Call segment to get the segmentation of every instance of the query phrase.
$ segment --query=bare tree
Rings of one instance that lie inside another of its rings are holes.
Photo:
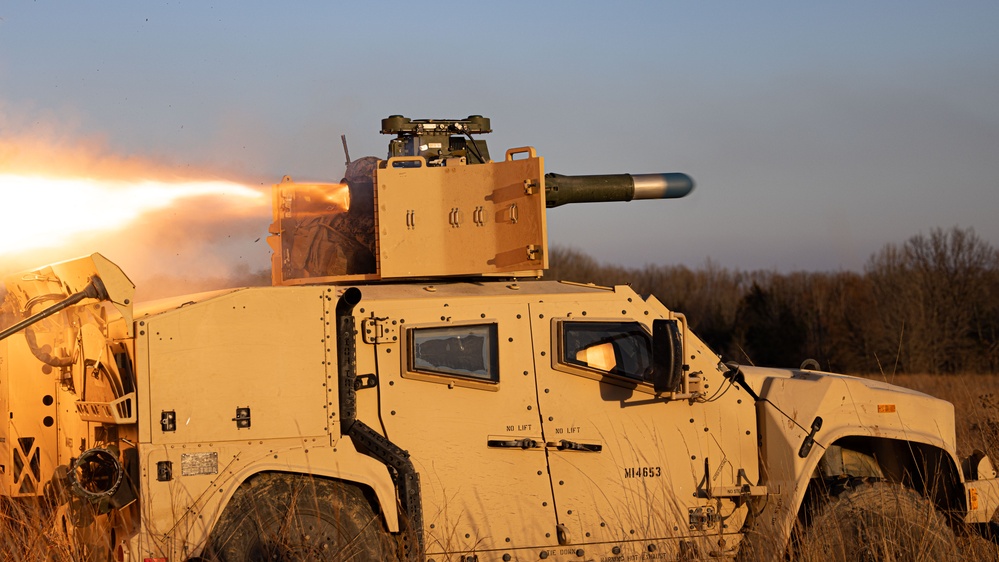
[[[995,285],[999,262],[999,254],[971,230],[953,229],[946,231],[934,228],[928,236],[919,233],[900,246],[888,244],[868,262],[867,275],[871,285],[880,326],[876,339],[879,356],[891,359],[898,358],[898,367],[909,372],[945,373],[994,370],[995,357],[987,351],[995,346]]]
[[[888,244],[870,258],[863,275],[851,272],[826,273],[753,271],[728,270],[709,260],[700,270],[680,265],[648,265],[641,269],[602,265],[578,250],[554,248],[547,277],[606,285],[629,284],[642,295],[653,294],[673,310],[685,313],[692,328],[714,349],[729,359],[778,366],[795,366],[807,357],[817,359],[823,368],[852,373],[932,373],[999,372],[999,252],[969,229],[953,228],[949,230],[936,229],[914,236],[900,245]]]

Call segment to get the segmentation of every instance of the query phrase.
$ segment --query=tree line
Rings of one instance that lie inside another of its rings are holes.
[[[679,265],[648,265],[640,269],[601,264],[576,249],[554,248],[546,277],[607,285],[628,284],[642,295],[653,294],[672,310],[684,313],[692,329],[727,361],[769,366],[798,367],[806,357],[817,360],[822,369],[857,374],[882,373],[999,373],[999,252],[970,229],[955,228],[948,230],[934,229],[927,235],[919,234],[900,244],[888,244],[869,258],[862,272],[792,272],[730,270],[710,260],[698,270]]]

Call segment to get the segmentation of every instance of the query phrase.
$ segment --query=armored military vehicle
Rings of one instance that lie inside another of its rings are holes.
[[[768,559],[816,547],[829,558],[859,559],[858,546],[884,559],[883,544],[915,545],[937,560],[954,554],[954,532],[987,523],[999,504],[999,486],[988,456],[957,457],[952,405],[897,386],[812,370],[727,365],[692,332],[684,315],[627,287],[539,279],[548,264],[546,208],[568,203],[683,197],[694,185],[683,173],[576,177],[545,173],[543,159],[530,147],[511,149],[494,162],[481,135],[490,132],[489,119],[417,120],[393,116],[382,121],[382,132],[391,135],[388,158],[350,161],[342,183],[298,183],[286,178],[273,187],[273,286],[227,289],[137,305],[129,277],[99,254],[8,276],[0,345],[0,492],[7,503],[40,502],[52,510],[54,530],[88,560],[509,560]]]

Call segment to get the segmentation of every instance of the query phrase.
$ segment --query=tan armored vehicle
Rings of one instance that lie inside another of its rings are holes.
[[[886,558],[862,509],[893,521],[892,539],[903,546],[920,542],[932,560],[954,555],[953,533],[987,524],[999,504],[999,487],[987,456],[957,459],[953,408],[949,403],[887,384],[811,370],[725,366],[689,328],[684,316],[627,288],[537,280],[548,264],[545,209],[563,203],[681,197],[693,187],[684,174],[570,177],[547,173],[533,148],[512,149],[493,162],[480,135],[490,131],[489,119],[415,120],[394,116],[382,121],[382,132],[394,135],[387,160],[368,158],[350,163],[343,184],[298,184],[287,178],[274,187],[273,286],[224,290],[137,305],[129,277],[100,254],[7,276],[0,347],[0,491],[8,504],[40,501],[52,509],[55,529],[88,560],[509,560],[771,559],[815,545],[831,558],[859,559],[849,548],[870,546],[873,559]]]

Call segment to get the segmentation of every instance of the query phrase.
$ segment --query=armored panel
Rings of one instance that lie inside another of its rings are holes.
[[[147,363],[138,370],[140,394],[144,391],[150,441],[156,445],[181,443],[326,436],[328,429],[327,373],[321,288],[298,287],[285,289],[259,288],[239,290],[145,318],[137,336],[137,349],[147,354]],[[192,469],[177,466],[177,473]]]
[[[477,165],[427,167],[420,157],[391,158],[380,166],[376,174],[376,199],[380,274],[382,278],[509,274],[520,273],[538,275],[547,267],[543,158],[536,156],[533,147],[509,150],[504,161]],[[516,154],[527,154],[526,158],[513,159]]]
[[[344,280],[377,279],[377,263],[375,257],[375,220],[373,202],[374,192],[373,175],[377,159],[369,157],[350,163],[343,183],[296,183],[286,176],[274,186],[273,219],[268,240],[272,250],[272,281],[274,285],[294,285]]]
[[[547,249],[543,159],[530,147],[507,150],[505,161],[466,165],[462,159],[450,159],[447,166],[429,166],[421,156],[397,157],[375,163],[373,158],[351,163],[344,183],[294,183],[287,176],[274,189],[274,221],[271,226],[272,274],[274,285],[295,285],[349,281],[450,276],[539,276],[547,266]]]

